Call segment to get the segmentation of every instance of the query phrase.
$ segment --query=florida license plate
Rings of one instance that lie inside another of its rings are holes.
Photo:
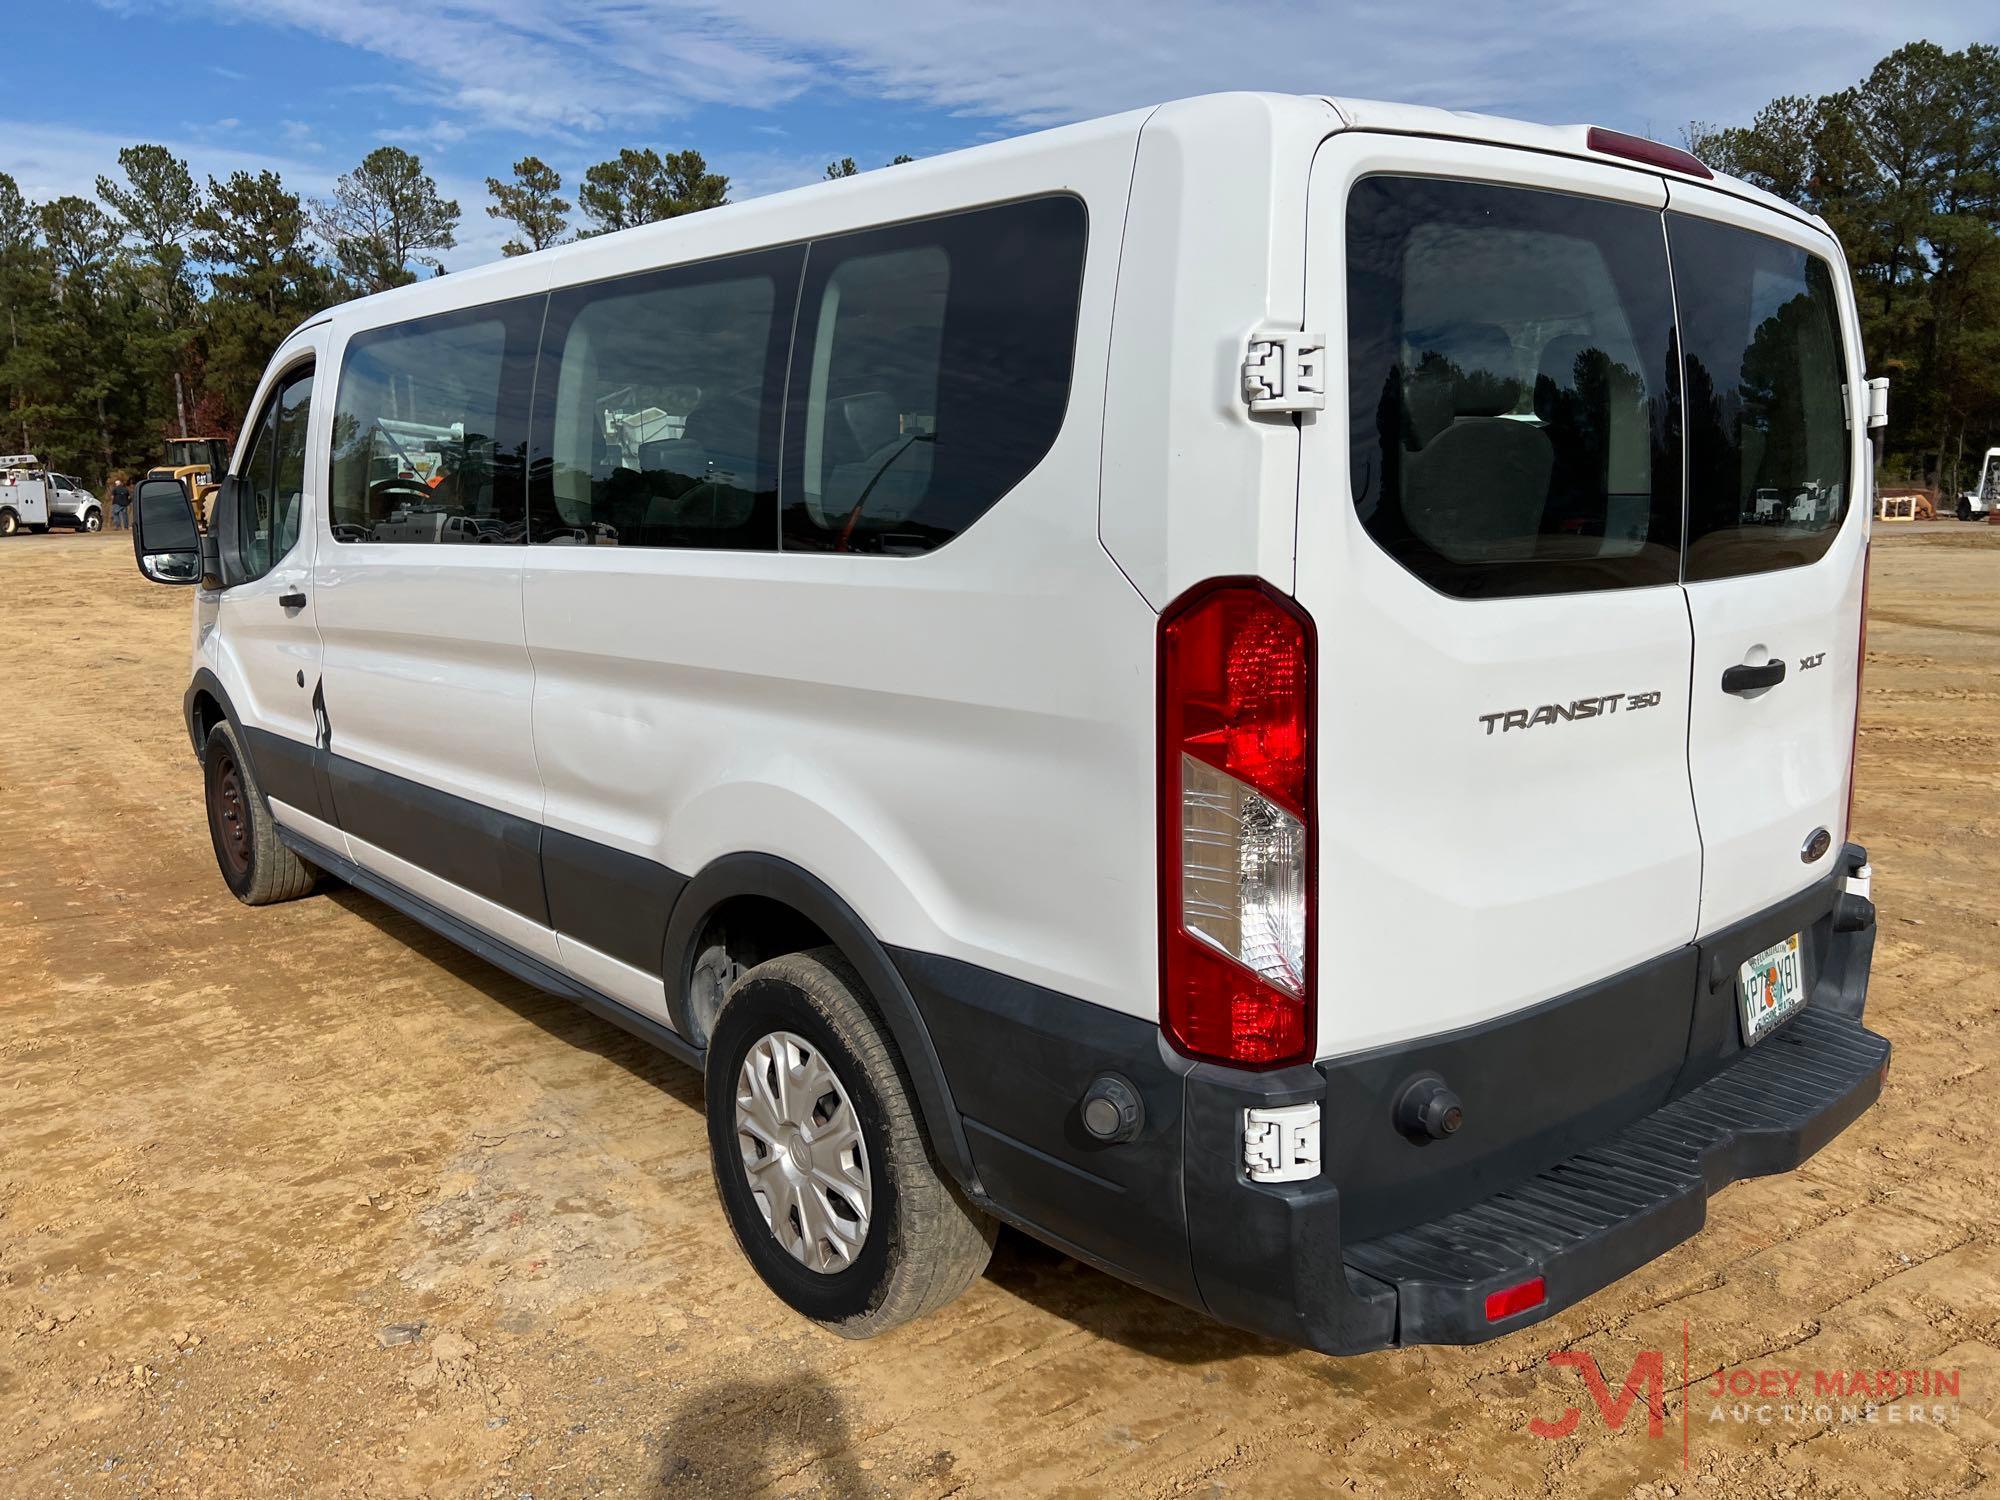
[[[1795,934],[1754,956],[1739,968],[1739,995],[1744,1045],[1750,1047],[1772,1032],[1805,1004],[1806,998],[1799,934]]]

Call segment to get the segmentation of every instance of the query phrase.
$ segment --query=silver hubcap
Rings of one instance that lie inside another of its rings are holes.
[[[735,1102],[737,1139],[748,1183],[765,1221],[781,1245],[809,1270],[831,1274],[847,1268],[866,1242],[872,1203],[872,1186],[865,1142],[847,1091],[814,1045],[793,1033],[780,1031],[763,1036],[753,1045],[741,1068]]]

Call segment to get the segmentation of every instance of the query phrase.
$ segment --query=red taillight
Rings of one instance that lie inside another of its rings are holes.
[[[1870,563],[1872,556],[1872,546],[1864,546],[1863,581],[1858,629],[1855,680],[1855,707],[1850,749],[1846,814],[1843,835],[1848,841],[1853,839],[1853,812],[1858,756],[1859,723],[1862,711],[1861,692],[1865,664]]]
[[[1500,1321],[1519,1313],[1542,1305],[1546,1299],[1545,1279],[1539,1276],[1489,1294],[1485,1300],[1485,1316],[1489,1323]]]
[[[1256,580],[1227,580],[1203,586],[1178,600],[1162,617],[1159,642],[1160,832],[1162,1026],[1170,1042],[1185,1054],[1268,1069],[1304,1059],[1312,1046],[1314,913],[1312,724],[1315,687],[1311,622],[1293,602]]]
[[[1713,171],[1689,152],[1663,143],[1592,125],[1587,134],[1587,145],[1590,150],[1706,179],[1713,179]]]

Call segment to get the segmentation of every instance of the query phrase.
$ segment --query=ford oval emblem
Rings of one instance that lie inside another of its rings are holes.
[[[1827,828],[1821,827],[1814,830],[1806,840],[1801,850],[1801,861],[1809,864],[1816,861],[1825,855],[1831,845],[1831,837]]]

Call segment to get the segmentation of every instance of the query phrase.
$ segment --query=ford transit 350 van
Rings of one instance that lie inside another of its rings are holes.
[[[1708,1196],[1736,1178],[1791,1169],[1855,1119],[1877,1095],[1890,1048],[1861,1024],[1875,929],[1866,856],[1848,837],[1872,467],[1885,387],[1866,378],[1848,270],[1824,223],[1667,147],[1621,135],[1339,99],[1232,95],[1176,103],[593,239],[348,303],[296,330],[272,358],[204,538],[171,488],[141,493],[135,547],[147,577],[199,585],[187,714],[224,881],[251,905],[292,898],[336,877],[702,1069],[718,1196],[749,1263],[792,1308],[855,1337],[939,1307],[979,1274],[1000,1222],[1219,1320],[1329,1352],[1488,1338],[1549,1317],[1700,1230]]]

